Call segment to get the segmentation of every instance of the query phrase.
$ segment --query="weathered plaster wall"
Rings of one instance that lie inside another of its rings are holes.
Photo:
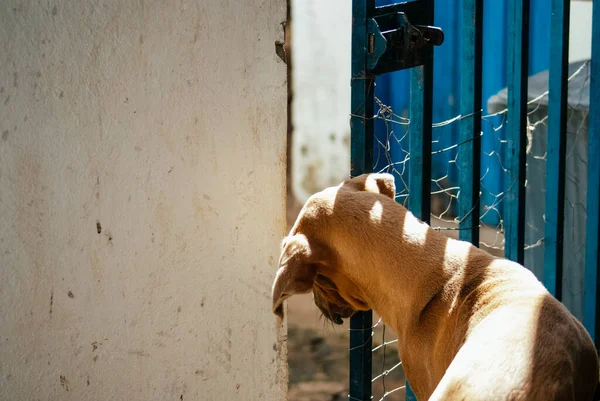
[[[276,267],[280,239],[284,232],[286,96],[285,66],[275,55],[274,41],[283,37],[280,24],[285,18],[285,0],[159,1],[6,1],[0,2],[0,400],[284,400],[287,381],[283,332],[277,332],[270,309],[270,288]]]
[[[312,193],[331,185],[336,185],[349,176],[350,133],[349,128],[350,110],[351,2],[346,0],[292,0],[293,31],[292,40],[293,58],[293,119],[294,129],[292,143],[292,186],[295,197],[303,204]]]
[[[591,58],[591,37],[592,15],[592,2],[588,0],[581,1],[573,0],[571,2],[570,28],[569,59],[570,63]]]

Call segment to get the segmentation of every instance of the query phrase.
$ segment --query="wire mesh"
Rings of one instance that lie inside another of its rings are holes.
[[[589,94],[590,62],[586,61],[570,65],[566,160],[563,301],[575,316],[581,319],[583,314],[583,288],[587,177],[587,130]],[[507,147],[504,131],[507,122],[506,89],[489,99],[487,113],[482,116],[481,188],[480,193],[480,247],[497,256],[504,255],[504,224],[503,201],[508,189],[517,182],[505,163]],[[525,265],[541,279],[543,274],[544,214],[548,105],[548,73],[544,72],[530,78],[529,83],[526,194]],[[474,118],[474,114],[458,115],[450,119],[433,124],[431,199],[431,226],[446,235],[457,239],[460,219],[456,214],[456,206],[461,194],[458,177],[461,173],[457,162],[461,156],[461,146],[455,134],[461,119]],[[411,123],[407,110],[399,113],[376,97],[376,113],[373,117],[380,128],[374,144],[374,164],[376,172],[392,173],[396,179],[396,200],[407,207],[410,194],[408,186],[408,170],[410,166],[409,142]],[[401,363],[397,357],[396,339],[380,320],[371,328],[373,337],[373,400],[404,400],[405,378]]]

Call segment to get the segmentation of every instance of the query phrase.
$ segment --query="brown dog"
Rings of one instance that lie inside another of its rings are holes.
[[[279,268],[273,286],[273,312],[283,319],[283,301],[293,295],[313,291],[315,303],[327,318],[339,324],[356,311],[374,309],[398,336],[398,348],[407,378],[419,400],[573,400],[592,401],[598,381],[598,360],[594,344],[583,326],[550,294],[531,272],[520,265],[501,258],[496,258],[466,242],[450,239],[436,232],[394,201],[395,188],[393,176],[385,174],[372,174],[358,177],[313,195],[306,203],[288,236],[283,240]]]

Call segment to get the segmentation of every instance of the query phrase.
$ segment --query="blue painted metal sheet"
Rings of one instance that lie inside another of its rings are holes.
[[[434,83],[433,83],[435,98],[432,104],[432,122],[440,122],[450,120],[461,113],[460,106],[461,77],[459,73],[462,69],[461,62],[461,0],[457,1],[437,1],[435,8],[435,24],[444,30],[445,37],[444,44],[434,49]],[[432,152],[432,179],[439,179],[446,176],[443,186],[456,186],[459,181],[459,170],[457,165],[453,162],[457,155],[457,148],[441,152],[442,149],[447,149],[459,142],[459,124],[440,125],[432,130]],[[432,184],[432,191],[440,189],[437,185]],[[456,79],[448,79],[455,74]]]
[[[509,0],[508,8],[509,12],[508,29],[509,36],[508,57],[508,112],[507,141],[507,164],[510,174],[504,206],[505,247],[505,256],[509,259],[522,263],[524,259],[525,203],[525,171],[526,153],[527,107],[529,31],[529,0]]]
[[[565,171],[567,124],[568,74],[570,0],[551,0],[552,15],[550,23],[551,31],[550,41],[553,45],[550,51],[548,116],[546,182],[544,256],[544,274],[543,281],[548,290],[558,299],[562,298],[563,257],[564,233]]]
[[[600,259],[599,251],[600,247],[600,164],[597,159],[600,154],[600,0],[593,0],[592,49],[589,124],[588,151],[588,182],[587,201],[586,254],[584,284],[584,314],[583,321],[584,325],[596,343],[596,348],[600,350],[600,337],[595,335],[600,329],[598,314],[598,286]]]
[[[353,0],[352,5],[353,22],[352,27],[351,102],[351,176],[356,176],[372,171],[373,159],[373,103],[374,77],[367,74],[367,63],[368,33],[367,29],[369,12],[374,9],[374,0]],[[371,400],[372,352],[371,328],[372,324],[372,311],[356,313],[350,320],[350,346],[349,357],[350,361],[349,394],[349,400]]]
[[[448,0],[435,5],[435,25],[441,27],[445,34],[444,46],[435,47],[433,122],[445,121],[460,114],[460,83],[462,78],[461,45],[461,17],[462,0]],[[482,104],[484,114],[488,113],[487,100],[506,86],[507,68],[508,21],[507,10],[507,1],[482,0],[485,9],[483,27],[483,63]],[[506,129],[501,128],[505,121],[505,115],[495,117],[486,117],[482,123],[482,184],[481,205],[483,209],[496,203],[502,198],[497,196],[506,190],[508,183],[504,170],[506,157],[504,146],[499,142],[505,140]],[[530,18],[529,74],[533,75],[549,68],[550,7],[547,0],[530,0],[532,12]],[[410,71],[400,71],[377,78],[376,96],[400,115],[408,117],[410,78]],[[458,185],[458,171],[453,163],[455,155],[453,150],[433,155],[432,163],[432,178],[439,178],[448,175],[448,186]],[[460,124],[449,124],[433,130],[433,150],[442,149],[458,142],[460,134]],[[408,140],[402,142],[390,141],[387,153],[394,162],[402,161],[406,155]],[[402,136],[403,128],[399,126],[387,126],[379,121],[375,123],[375,134],[378,141],[385,142],[390,131],[395,128],[396,139]],[[494,211],[483,213],[482,222],[492,225],[499,224],[501,207],[497,207]],[[387,164],[382,148],[375,149],[377,162],[376,170],[382,170]],[[377,5],[395,4],[395,0],[380,0]],[[403,181],[398,177],[396,182],[398,189],[403,187]],[[408,171],[404,171],[404,181],[408,179]]]
[[[458,160],[460,175],[460,193],[458,201],[459,233],[459,239],[479,245],[479,225],[480,219],[479,204],[480,182],[481,152],[482,55],[483,3],[479,0],[463,0],[462,7],[462,74],[460,99],[462,119],[460,125],[460,144]]]
[[[485,114],[489,113],[487,105],[487,100],[506,86],[507,68],[506,58],[507,54],[507,27],[508,23],[507,6],[507,1],[489,0],[484,0],[484,15],[483,30],[484,40],[483,59],[482,106]],[[498,201],[497,196],[505,191],[505,175],[501,161],[503,148],[499,144],[500,139],[504,139],[505,129],[501,129],[504,122],[504,116],[486,117],[482,123],[482,172],[481,189],[482,223],[497,226],[500,222],[501,207],[495,207]],[[489,212],[485,212],[489,207],[494,207]],[[501,157],[496,157],[498,153]]]

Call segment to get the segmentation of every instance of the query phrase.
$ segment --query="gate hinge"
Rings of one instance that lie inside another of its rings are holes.
[[[424,64],[427,56],[431,54],[433,47],[441,45],[444,40],[444,33],[440,28],[426,25],[412,25],[406,12],[398,11],[394,7],[376,8],[380,13],[367,20],[368,45],[367,54],[367,68],[375,75],[416,67]],[[380,11],[386,8],[386,12]]]

